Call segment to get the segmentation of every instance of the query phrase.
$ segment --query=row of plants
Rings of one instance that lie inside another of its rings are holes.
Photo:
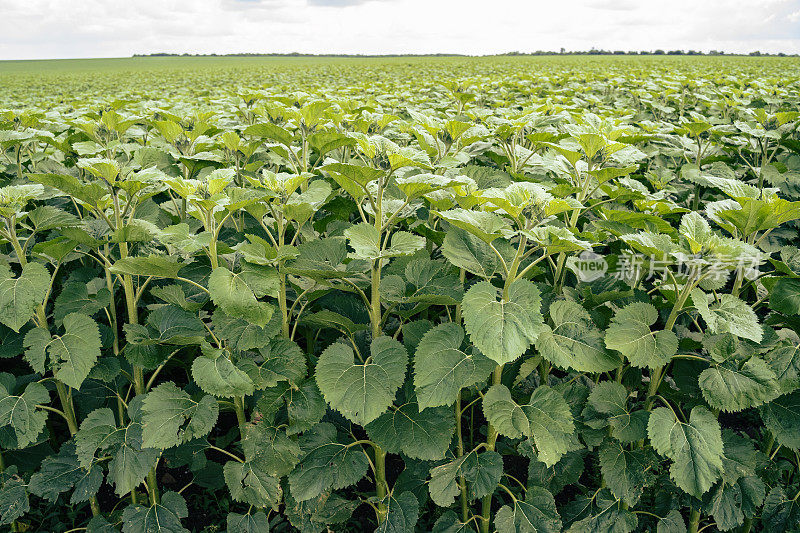
[[[440,533],[793,531],[800,527],[800,225],[800,145],[797,103],[778,83],[740,84],[737,96],[705,97],[719,84],[735,90],[739,80],[696,80],[666,92],[672,81],[653,76],[640,94],[591,89],[572,107],[509,78],[484,91],[468,82],[436,86],[409,102],[386,93],[367,101],[344,96],[238,89],[192,109],[185,102],[117,101],[43,111],[30,108],[1,111],[0,264],[0,523],[14,531],[163,532],[359,531]]]

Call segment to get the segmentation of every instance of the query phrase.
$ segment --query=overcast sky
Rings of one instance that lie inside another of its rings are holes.
[[[287,52],[318,53],[445,53],[482,54],[543,50],[585,50],[592,47],[618,50],[687,49],[738,52],[762,51],[800,53],[800,0],[367,0],[0,0],[0,59],[20,59],[129,56],[135,53],[171,52],[180,53]]]

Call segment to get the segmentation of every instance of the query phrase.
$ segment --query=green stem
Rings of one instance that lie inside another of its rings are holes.
[[[67,422],[68,428],[71,436],[74,436],[78,431],[78,426],[73,404],[68,388],[64,383],[59,380],[55,380],[57,393],[62,407],[62,411]],[[98,499],[94,496],[89,499],[91,511],[93,516],[97,516],[101,514]]]
[[[382,330],[381,325],[382,319],[381,312],[380,291],[381,269],[380,258],[373,263],[371,275],[371,293],[370,302],[371,304],[370,315],[372,330],[372,338],[375,339],[381,336]]]
[[[376,492],[379,500],[378,505],[378,521],[381,525],[385,520],[388,513],[388,507],[384,501],[388,493],[388,485],[386,479],[386,453],[379,445],[373,445],[374,449],[375,457]]]
[[[457,457],[462,457],[464,454],[464,447],[462,433],[461,391],[459,390],[456,398],[455,407],[456,425],[457,447]],[[468,519],[469,512],[466,485],[465,479],[463,475],[460,475],[458,481],[460,492],[460,498],[462,522],[466,522]]]
[[[699,523],[701,516],[700,510],[698,509],[692,508],[689,520],[688,533],[697,533],[699,528]]]
[[[695,285],[689,282],[677,298],[668,318],[664,330],[667,331],[672,331],[676,321],[686,302],[694,286]],[[652,371],[648,388],[648,392],[645,406],[648,411],[652,410],[653,401],[661,382],[665,366],[663,366]]]
[[[491,515],[492,493],[483,498],[482,503],[482,512],[481,533],[488,533],[491,521]],[[485,447],[487,451],[494,451],[498,434],[493,425],[489,422],[487,430],[487,438]],[[495,369],[492,376],[492,385],[501,384],[503,365],[498,365]]]
[[[234,396],[234,405],[238,423],[239,427],[242,438],[244,437],[244,428],[247,422],[244,405],[244,398],[241,396]]]

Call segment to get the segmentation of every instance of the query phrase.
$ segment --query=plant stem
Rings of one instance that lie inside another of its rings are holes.
[[[459,390],[457,394],[455,405],[456,428],[457,444],[457,457],[462,457],[464,454],[464,447],[462,435],[462,427],[461,396],[461,391]],[[460,474],[458,481],[460,492],[460,498],[462,522],[467,522],[469,513],[465,478]]]
[[[672,331],[676,321],[688,298],[694,285],[691,283],[687,283],[683,290],[677,298],[675,303],[667,319],[664,330],[667,331]],[[660,385],[665,367],[663,366],[652,371],[650,379],[645,407],[649,412],[652,408],[654,398]]]
[[[388,484],[386,480],[386,453],[379,445],[373,445],[375,457],[376,494],[379,500],[378,505],[378,521],[381,525],[385,520],[388,513],[388,506],[383,501],[388,493]]]
[[[488,533],[491,521],[491,515],[492,493],[483,498],[482,503],[482,512],[481,533]],[[487,438],[485,447],[487,451],[494,451],[498,433],[490,422],[487,428]],[[495,369],[492,376],[492,385],[501,384],[503,365],[498,365]]]
[[[69,430],[71,436],[74,436],[78,431],[78,426],[73,405],[68,388],[64,383],[59,380],[55,380],[56,388],[62,407],[62,411],[67,422]],[[100,515],[100,511],[99,504],[96,497],[94,496],[89,499],[92,515],[96,516]]]
[[[697,533],[698,531],[701,514],[699,509],[692,508],[689,520],[688,533]]]
[[[240,432],[243,439],[244,436],[244,428],[247,421],[244,405],[244,398],[241,396],[234,396],[234,405],[236,413],[238,424],[240,428]]]

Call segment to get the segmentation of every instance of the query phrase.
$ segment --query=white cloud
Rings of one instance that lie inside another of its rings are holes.
[[[486,54],[519,51],[602,48],[609,49],[719,49],[735,52],[761,51],[800,53],[800,0],[674,0],[670,3],[641,0],[560,0],[552,3],[523,0],[195,0],[191,2],[175,0],[0,0],[0,59],[75,57],[113,57],[155,52],[200,53],[273,52],[332,53],[424,53],[439,52]]]

